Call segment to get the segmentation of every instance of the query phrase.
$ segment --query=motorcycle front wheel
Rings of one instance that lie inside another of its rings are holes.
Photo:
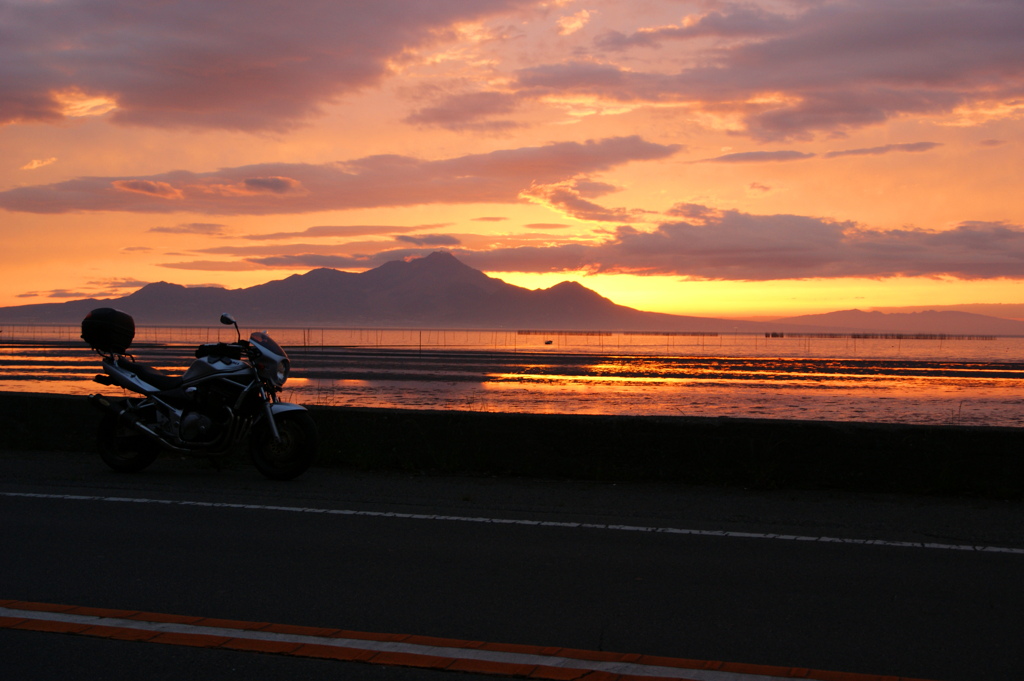
[[[316,458],[318,437],[316,426],[307,411],[290,411],[275,416],[275,424],[280,438],[280,442],[275,442],[269,428],[265,427],[253,434],[250,449],[253,462],[256,468],[266,477],[278,480],[290,480],[300,475],[310,467]]]
[[[159,455],[159,447],[139,432],[120,422],[119,418],[113,414],[105,414],[100,423],[97,436],[97,445],[101,459],[114,471],[128,473],[141,471],[150,465]]]

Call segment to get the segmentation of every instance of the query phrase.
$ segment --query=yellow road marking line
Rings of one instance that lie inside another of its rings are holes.
[[[0,628],[93,636],[114,639],[363,662],[559,681],[649,681],[663,679],[695,681],[786,681],[797,678],[830,681],[921,681],[907,678],[780,667],[548,647],[481,642],[410,635],[378,634],[337,629],[252,622],[8,600],[0,600]]]

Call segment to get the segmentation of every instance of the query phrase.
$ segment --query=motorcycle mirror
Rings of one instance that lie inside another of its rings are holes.
[[[239,328],[237,323],[233,317],[228,313],[223,313],[220,318],[220,322],[225,325],[234,325],[239,343],[241,338]]]

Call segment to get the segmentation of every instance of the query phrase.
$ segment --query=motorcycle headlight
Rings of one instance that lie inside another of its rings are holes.
[[[276,367],[274,376],[275,382],[278,386],[283,386],[287,379],[290,369],[290,363],[286,358],[278,362]]]
[[[278,361],[272,365],[266,362],[257,362],[256,367],[260,375],[266,380],[278,387],[282,387],[286,381],[290,370],[290,364],[289,360],[285,358]]]

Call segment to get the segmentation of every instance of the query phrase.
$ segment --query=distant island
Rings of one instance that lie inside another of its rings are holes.
[[[854,310],[757,322],[647,312],[620,305],[575,282],[563,282],[549,288],[533,290],[512,285],[467,266],[448,252],[435,252],[428,256],[407,261],[393,261],[359,274],[324,268],[243,289],[189,287],[163,282],[148,284],[132,294],[120,298],[80,300],[0,308],[0,324],[78,324],[87,313],[96,307],[115,307],[131,314],[140,326],[214,325],[222,312],[230,312],[245,326],[368,328],[445,328],[717,333],[883,333],[967,335],[1024,335],[1024,322],[963,312],[880,313]]]

